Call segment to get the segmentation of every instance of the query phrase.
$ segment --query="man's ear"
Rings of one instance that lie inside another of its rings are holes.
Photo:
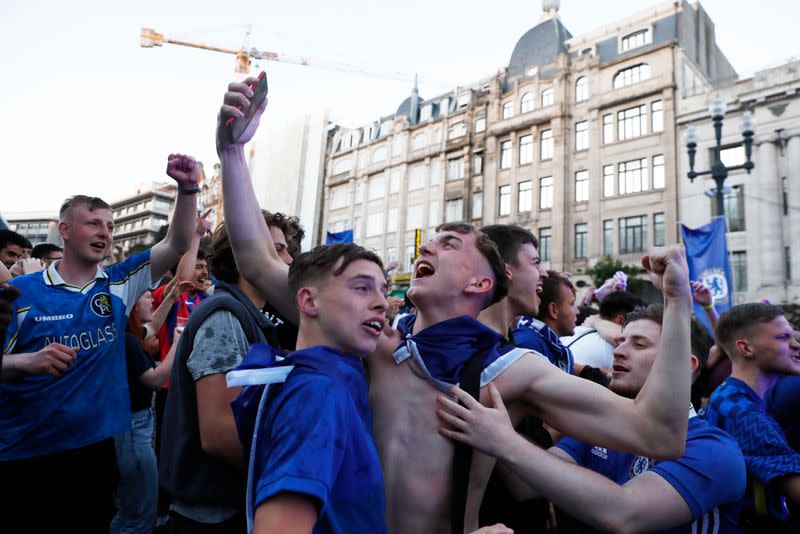
[[[68,224],[64,221],[60,221],[57,228],[60,236],[62,240],[63,241],[68,232]]]
[[[699,366],[700,365],[699,360],[694,354],[690,355],[690,363],[691,373],[693,374],[698,370]]]
[[[296,298],[297,305],[301,315],[317,318],[319,311],[319,305],[317,288],[312,287],[304,287],[299,289]]]
[[[624,314],[617,314],[612,320],[612,322],[616,323],[617,325],[622,326],[624,322],[625,317]]]
[[[547,305],[547,315],[550,319],[554,320],[558,319],[559,312],[558,311],[558,304],[554,302],[549,302]]]
[[[752,346],[747,339],[737,339],[734,344],[739,356],[749,360],[752,360],[755,355],[755,352]]]
[[[492,291],[494,286],[494,282],[491,277],[485,276],[481,277],[477,277],[472,279],[469,284],[465,289],[466,293],[479,295],[484,295]]]
[[[508,279],[509,283],[512,280],[513,276],[513,270],[512,266],[508,263],[506,263],[506,275]]]

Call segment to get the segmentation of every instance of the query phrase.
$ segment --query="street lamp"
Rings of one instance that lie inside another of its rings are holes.
[[[709,111],[714,124],[716,143],[714,150],[714,160],[710,170],[695,173],[694,166],[698,138],[696,127],[690,123],[684,136],[688,152],[690,169],[687,176],[692,182],[696,177],[710,174],[716,183],[715,194],[716,198],[717,216],[724,216],[724,183],[730,171],[744,169],[749,175],[754,166],[751,160],[754,129],[754,122],[753,115],[749,110],[745,110],[741,117],[740,126],[741,132],[744,139],[743,143],[745,151],[746,160],[744,164],[728,167],[721,161],[721,152],[722,124],[727,105],[718,95],[709,107]]]

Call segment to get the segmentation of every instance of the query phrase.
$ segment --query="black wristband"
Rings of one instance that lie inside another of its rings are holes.
[[[178,190],[179,189],[180,193],[187,194],[195,194],[199,192],[200,191],[200,187],[196,184],[191,188],[184,188],[183,186],[179,186]]]

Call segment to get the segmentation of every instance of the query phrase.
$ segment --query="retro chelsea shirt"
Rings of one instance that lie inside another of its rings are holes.
[[[44,271],[19,277],[10,282],[20,290],[20,295],[13,303],[12,319],[3,346],[4,354],[37,352],[53,342],[77,349],[76,359],[63,375],[56,377],[45,375],[24,375],[19,378],[0,383],[0,461],[10,461],[56,453],[89,445],[111,437],[130,428],[130,411],[124,349],[124,334],[127,318],[137,299],[151,284],[150,250],[146,250],[104,270],[98,269],[93,280],[81,288],[67,284],[56,271],[57,261]]]

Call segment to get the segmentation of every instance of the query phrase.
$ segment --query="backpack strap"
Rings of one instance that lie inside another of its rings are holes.
[[[454,446],[454,455],[452,467],[451,488],[451,533],[456,534],[463,534],[470,473],[473,450],[471,446],[457,441]],[[479,399],[482,358],[483,354],[479,352],[472,356],[466,363],[461,373],[460,387],[474,398]]]

